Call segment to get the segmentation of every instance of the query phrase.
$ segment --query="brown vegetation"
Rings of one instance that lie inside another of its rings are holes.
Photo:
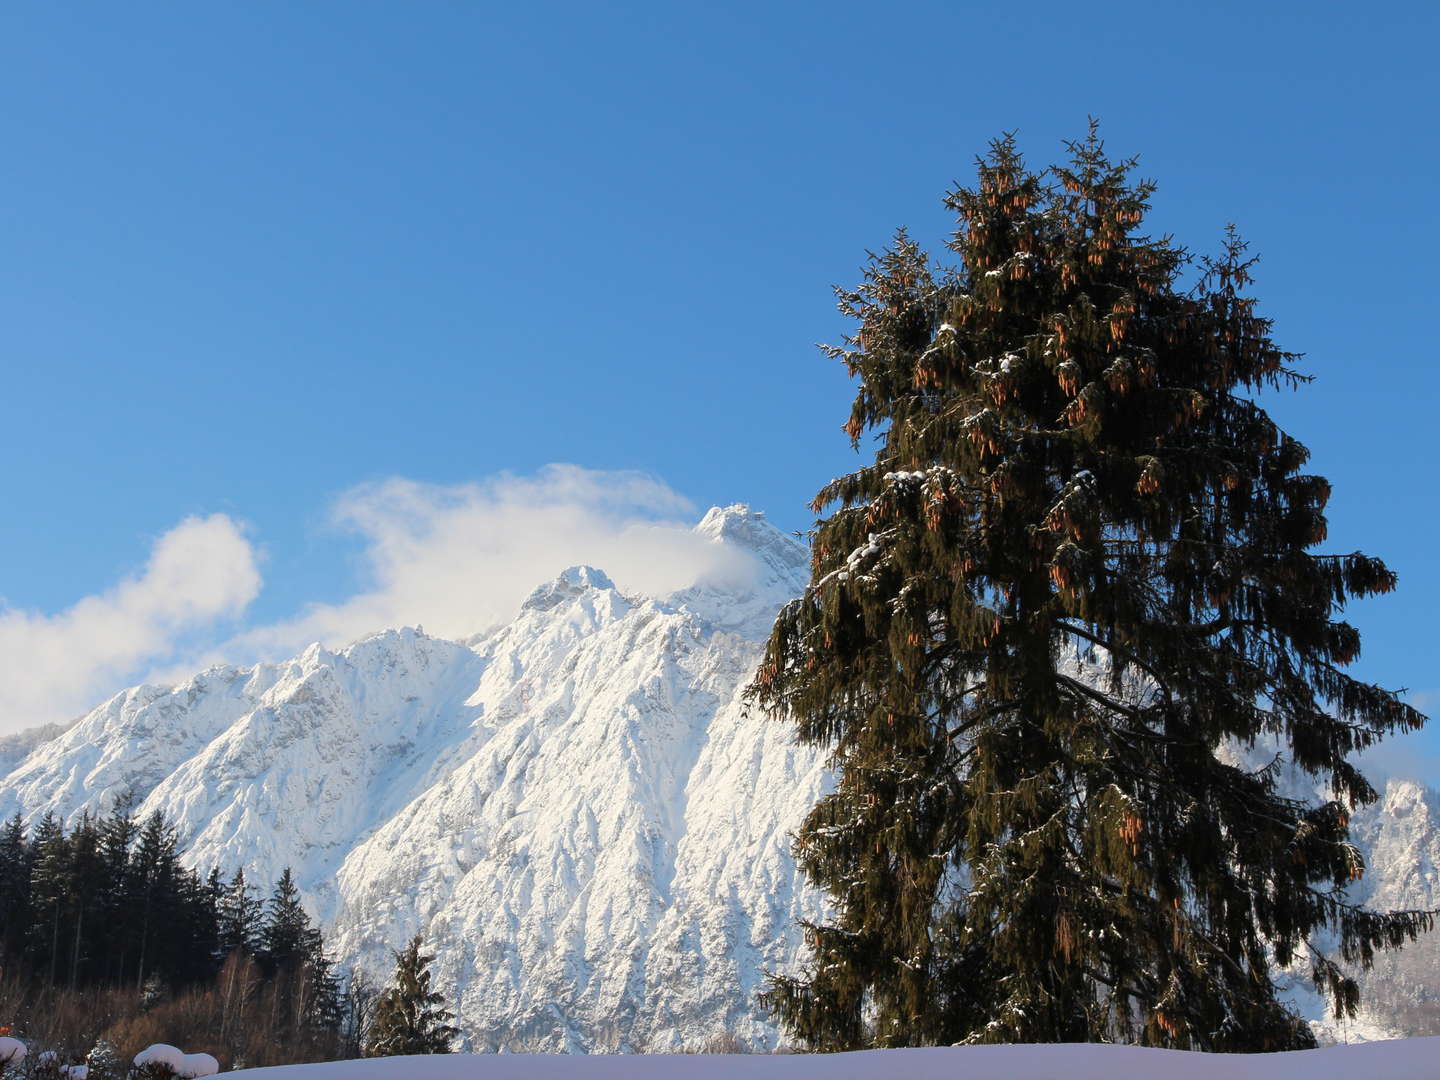
[[[61,1063],[82,1063],[101,1039],[113,1046],[120,1061],[129,1062],[143,1047],[166,1042],[188,1051],[214,1054],[223,1069],[277,1065],[357,1057],[372,995],[361,979],[346,997],[339,1030],[315,1025],[308,1017],[310,994],[305,970],[264,979],[255,960],[238,952],[230,956],[213,982],[172,995],[152,986],[138,993],[134,986],[75,988],[47,986],[13,972],[0,972],[0,1024],[9,1024],[12,1034],[26,1042],[33,1056],[44,1050],[56,1051]]]

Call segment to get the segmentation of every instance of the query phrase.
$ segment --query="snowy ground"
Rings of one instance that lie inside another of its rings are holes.
[[[1440,1036],[1353,1045],[1282,1054],[1213,1055],[1106,1045],[1035,1045],[891,1050],[829,1055],[459,1055],[378,1059],[245,1070],[246,1080],[618,1080],[733,1080],[739,1076],[759,1080],[1113,1080],[1117,1077],[1160,1077],[1166,1080],[1430,1080],[1440,1077]]]

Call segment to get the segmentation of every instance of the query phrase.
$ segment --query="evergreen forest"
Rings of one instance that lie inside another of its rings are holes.
[[[326,955],[323,936],[304,908],[288,867],[265,898],[239,869],[226,878],[217,867],[204,876],[182,864],[174,826],[158,812],[137,821],[126,801],[101,818],[84,815],[69,829],[49,814],[27,831],[18,814],[0,829],[0,1013],[16,1037],[80,1064],[93,1054],[125,1062],[144,1046],[160,1042],[212,1052],[225,1068],[358,1056],[370,990],[362,978],[341,979]],[[90,1073],[102,1080],[103,1067]]]

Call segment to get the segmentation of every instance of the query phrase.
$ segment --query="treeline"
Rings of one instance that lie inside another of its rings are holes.
[[[357,1053],[370,990],[350,979],[342,988],[319,931],[304,909],[288,867],[264,900],[240,871],[225,879],[217,867],[204,876],[181,864],[175,827],[158,812],[137,822],[128,803],[121,803],[106,817],[83,816],[69,831],[49,813],[28,834],[17,813],[0,831],[0,1022],[79,1059],[100,1041],[130,1052],[155,1041],[182,1044],[215,1053],[226,1067],[330,1059]]]

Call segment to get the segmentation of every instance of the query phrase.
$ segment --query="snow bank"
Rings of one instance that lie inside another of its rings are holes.
[[[219,1072],[219,1065],[217,1059],[208,1053],[194,1053],[184,1055],[181,1066],[177,1071],[179,1076],[188,1080],[215,1075]]]
[[[27,1051],[25,1044],[16,1038],[8,1037],[0,1037],[0,1065],[9,1064],[18,1064],[24,1061]]]
[[[188,1080],[215,1075],[219,1070],[218,1060],[208,1053],[198,1053],[186,1054],[178,1048],[167,1044],[153,1044],[135,1056],[133,1062],[136,1067],[142,1067],[149,1064],[165,1064],[182,1080]]]
[[[186,1055],[178,1048],[168,1044],[153,1044],[136,1054],[133,1060],[134,1066],[138,1068],[151,1064],[163,1064],[167,1066],[178,1074],[183,1066]]]
[[[1440,1075],[1440,1036],[1275,1054],[1215,1055],[1111,1045],[1081,1044],[992,1046],[887,1050],[829,1055],[446,1055],[386,1058],[244,1070],[245,1080],[732,1080],[738,1076],[760,1080],[1008,1080],[1114,1080],[1118,1077],[1162,1077],[1169,1080],[1353,1080],[1356,1076],[1401,1080],[1431,1080]]]

